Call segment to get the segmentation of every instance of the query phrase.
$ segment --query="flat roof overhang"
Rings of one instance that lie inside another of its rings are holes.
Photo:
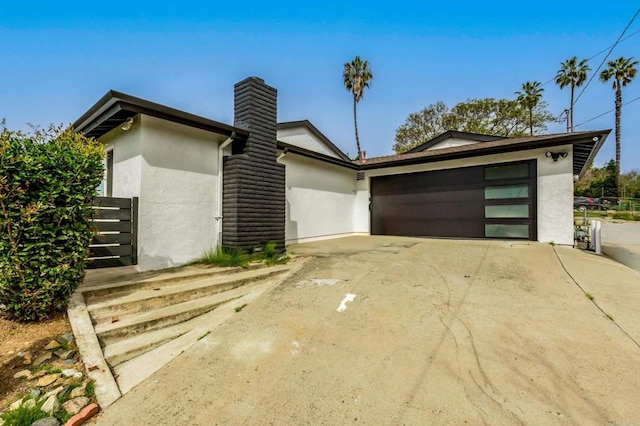
[[[551,148],[564,145],[573,145],[573,174],[582,177],[594,159],[609,134],[611,130],[596,131],[543,136],[537,136],[526,138],[503,139],[476,144],[433,150],[395,156],[374,158],[357,162],[360,170],[367,170],[442,161],[529,150],[539,148]]]
[[[98,138],[115,128],[123,124],[129,117],[133,117],[139,114],[143,114],[200,129],[231,137],[233,134],[236,140],[246,140],[249,134],[247,130],[242,129],[152,102],[116,91],[110,90],[73,124],[74,131],[83,133],[86,137]]]

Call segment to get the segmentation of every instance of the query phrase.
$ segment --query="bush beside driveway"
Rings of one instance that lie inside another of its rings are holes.
[[[640,305],[640,295],[634,290],[635,272],[604,259],[568,248],[525,242],[440,240],[386,237],[359,237],[293,246],[293,254],[317,256],[288,281],[250,305],[106,410],[97,424],[406,424],[608,424],[621,424],[639,419],[640,349],[633,341],[638,332],[629,324],[635,313],[625,311]],[[586,266],[610,277],[606,292]],[[590,300],[563,268],[562,261],[569,272],[595,300]],[[593,304],[600,301],[622,329]],[[337,312],[342,301],[347,309]],[[347,294],[356,295],[345,303]]]

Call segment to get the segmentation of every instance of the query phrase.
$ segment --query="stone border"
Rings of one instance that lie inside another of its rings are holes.
[[[105,409],[122,396],[110,369],[105,360],[83,297],[81,292],[75,292],[71,297],[67,313],[76,341],[77,346],[89,377],[95,381],[95,394],[100,406]]]

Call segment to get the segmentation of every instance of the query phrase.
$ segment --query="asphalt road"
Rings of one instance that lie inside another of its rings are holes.
[[[615,260],[639,272],[640,272],[640,222],[628,222],[622,223],[606,222],[602,222],[602,249],[605,254]]]
[[[359,237],[300,245],[289,248],[294,254],[315,256],[304,267],[274,290],[265,294],[110,406],[97,421],[99,425],[300,425],[376,424],[385,425],[462,424],[611,425],[636,424],[640,419],[640,321],[640,290],[636,272],[607,258],[569,248],[527,242],[437,240],[390,237]]]

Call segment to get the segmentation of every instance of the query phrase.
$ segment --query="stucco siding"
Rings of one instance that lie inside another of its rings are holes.
[[[450,138],[432,146],[427,150],[433,150],[459,146],[468,145],[479,143],[476,141],[469,140],[467,139]]]
[[[216,219],[218,192],[218,147],[224,136],[147,116],[142,116],[141,125],[142,174],[139,207],[139,240],[138,260],[140,270],[146,270],[164,268],[179,265],[199,257],[208,249],[216,246],[218,242]]]
[[[321,141],[306,128],[293,128],[291,129],[280,129],[277,133],[277,139],[283,142],[305,149],[336,158],[341,158],[331,150]]]
[[[354,223],[354,213],[356,194],[356,171],[305,158],[292,154],[288,154],[279,161],[286,166],[286,240],[287,244],[325,238],[339,237],[354,234],[356,227]]]
[[[113,154],[113,169],[112,196],[128,198],[140,196],[141,190],[142,159],[141,152],[141,134],[139,125],[134,125],[130,131],[124,131],[117,127],[100,138],[100,142],[104,144],[106,151],[112,150]]]

